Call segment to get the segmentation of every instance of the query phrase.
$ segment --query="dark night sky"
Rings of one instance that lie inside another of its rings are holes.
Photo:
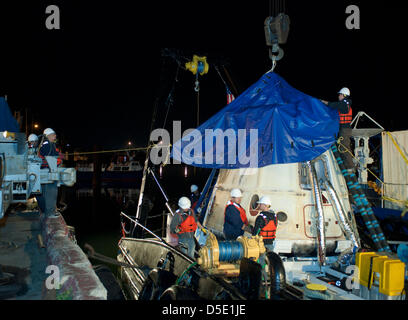
[[[175,61],[165,59],[163,70],[160,54],[162,48],[176,48],[188,53],[206,54],[210,60],[223,59],[228,62],[227,67],[239,92],[243,91],[261,77],[271,66],[264,36],[263,24],[270,11],[269,1],[160,1],[139,2],[135,1],[30,1],[24,2],[7,0],[0,3],[0,94],[7,94],[12,110],[26,108],[41,127],[53,127],[64,142],[86,150],[96,144],[106,148],[124,147],[129,139],[136,145],[145,146],[148,138],[154,98],[159,94],[166,95],[174,79]],[[408,129],[405,118],[398,114],[405,105],[402,95],[407,85],[398,77],[406,65],[403,34],[405,28],[401,1],[304,1],[286,0],[286,12],[292,20],[288,43],[284,46],[285,56],[275,70],[293,86],[310,95],[328,100],[336,99],[336,91],[347,85],[352,92],[355,111],[364,110],[388,130]],[[181,69],[167,123],[173,120],[182,120],[184,130],[195,125],[196,102],[193,87],[193,75]],[[201,78],[200,118],[203,122],[225,105],[225,89],[216,72],[210,65],[210,73]],[[61,30],[47,30],[45,26],[45,8],[52,3],[58,5],[61,12]],[[351,4],[359,5],[361,13],[361,30],[348,30],[345,26],[346,15],[345,8]],[[165,107],[160,104],[156,127],[161,127],[164,121]]]

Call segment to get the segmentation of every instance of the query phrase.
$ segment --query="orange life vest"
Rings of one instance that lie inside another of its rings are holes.
[[[261,230],[259,234],[260,235],[266,240],[267,239],[275,239],[276,237],[276,229],[277,227],[274,219],[272,219],[268,221],[268,219],[264,214],[260,213],[260,215],[264,220],[266,224]]]
[[[349,108],[347,113],[343,113],[345,114],[339,112],[340,120],[340,124],[347,124],[351,123],[352,119],[352,109],[349,103],[345,100],[345,101],[347,104],[348,108]]]
[[[179,234],[190,232],[195,232],[197,228],[197,223],[191,210],[190,210],[188,215],[186,219],[183,220],[183,215],[179,212],[181,211],[177,210],[176,213],[178,213],[180,216],[182,220],[181,224],[179,226],[180,231]]]
[[[58,158],[57,159],[57,166],[59,167],[61,165],[62,161],[62,155],[59,149],[60,148],[56,148],[56,150],[59,154]]]
[[[40,147],[38,150],[38,155],[42,160],[41,169],[45,168],[49,168],[49,165],[44,155],[43,157],[40,152]],[[57,160],[57,167],[59,167],[62,163],[62,155],[60,151],[59,152],[59,148],[55,148],[55,149],[58,153],[59,154]]]
[[[229,207],[231,205],[235,206],[235,208],[239,211],[240,215],[240,217],[242,221],[245,225],[248,225],[249,223],[247,219],[245,210],[239,204],[235,203],[230,200],[229,200],[225,208],[224,214],[224,218],[225,220],[225,215],[227,207]]]

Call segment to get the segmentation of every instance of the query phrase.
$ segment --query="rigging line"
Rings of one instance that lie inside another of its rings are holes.
[[[167,109],[162,129],[165,130],[166,122],[167,124],[167,119],[170,107],[174,104],[173,96],[175,88],[175,85],[178,81],[178,76],[180,67],[180,63],[178,63],[178,67],[177,68],[175,77],[172,88],[171,89],[168,97],[166,101],[167,107]]]
[[[199,98],[199,89],[197,92],[197,128],[199,125],[199,113],[200,109]]]
[[[150,139],[150,135],[153,130],[156,121],[156,117],[159,103],[160,99],[160,91],[159,91],[155,100],[152,115],[151,123],[148,140],[148,144],[146,145],[150,146],[153,142]],[[165,62],[164,59],[161,59],[161,70],[160,68],[161,74],[160,79],[162,79],[164,78],[163,74],[164,66]],[[162,82],[160,80],[159,82],[159,87]]]
[[[222,81],[227,88],[228,88],[228,86],[226,82],[223,78],[219,70],[218,66],[215,66],[215,68]]]
[[[235,97],[239,96],[238,95],[238,91],[234,84],[234,83],[231,78],[225,66],[224,65],[222,66],[226,75],[228,79],[231,84],[232,88],[233,88]]]
[[[113,153],[129,151],[147,151],[154,148],[158,147],[159,148],[169,147],[172,145],[164,146],[160,146],[157,144],[151,144],[150,146],[146,147],[125,148],[123,149],[103,150],[98,151],[82,152],[74,152],[70,153],[66,152],[62,154],[69,156],[70,155],[79,156],[77,155],[94,154]]]

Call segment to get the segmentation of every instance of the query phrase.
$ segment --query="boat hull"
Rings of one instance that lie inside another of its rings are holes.
[[[157,270],[164,270],[167,276],[169,272],[173,274],[175,278],[179,279],[194,261],[175,248],[163,242],[151,239],[122,238],[119,243],[119,248],[120,252],[117,258],[118,261],[130,264],[136,268],[120,267],[120,277],[122,281],[122,285],[130,299],[142,300],[146,299],[146,286],[149,282],[149,275],[153,273],[157,274]],[[233,286],[222,279],[212,276],[201,270],[199,276],[199,280],[194,291],[190,294],[198,299],[210,300],[214,300],[216,296],[228,296],[229,299],[236,300],[245,300],[246,298]],[[167,260],[167,264],[163,268],[162,263]],[[161,298],[157,294],[156,299]],[[163,287],[162,291],[168,288]],[[170,259],[174,262],[169,263]]]

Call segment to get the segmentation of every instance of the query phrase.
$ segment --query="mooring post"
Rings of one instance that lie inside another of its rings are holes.
[[[98,154],[94,152],[93,158],[93,173],[92,188],[93,192],[92,203],[92,221],[96,220],[98,207],[98,202],[100,198],[101,188],[101,162]],[[94,151],[98,151],[98,146],[94,145],[93,150]]]

